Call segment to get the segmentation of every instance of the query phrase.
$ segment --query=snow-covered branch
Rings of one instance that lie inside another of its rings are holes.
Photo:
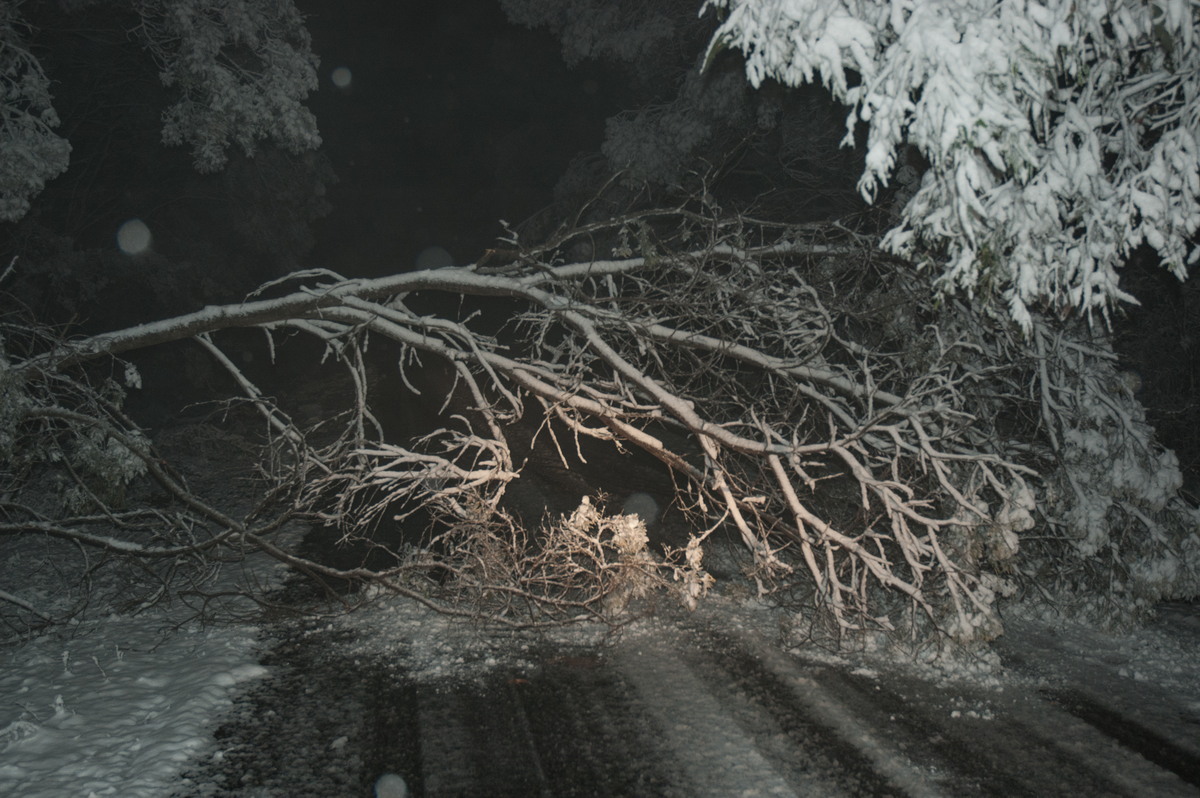
[[[865,170],[858,188],[869,199],[891,180],[904,144],[915,147],[930,167],[883,246],[894,253],[937,265],[942,289],[962,290],[986,306],[1000,307],[1030,333],[1035,310],[1105,312],[1113,301],[1130,299],[1118,287],[1118,267],[1143,242],[1156,249],[1165,267],[1181,278],[1198,256],[1193,237],[1200,224],[1200,6],[1188,0],[1144,2],[992,1],[911,3],[888,0],[709,0],[704,7],[724,10],[725,17],[712,40],[709,53],[731,47],[745,53],[747,78],[756,87],[769,78],[794,86],[821,80],[849,108],[847,143],[860,120],[869,124]]]
[[[9,361],[8,376],[24,387],[10,401],[20,423],[70,422],[75,440],[90,440],[81,463],[120,462],[125,450],[157,479],[155,458],[103,408],[76,417],[55,408],[55,397],[75,383],[63,375],[96,358],[164,341],[196,337],[266,420],[270,444],[259,465],[277,502],[383,557],[381,563],[341,569],[306,560],[274,543],[261,524],[255,529],[173,493],[190,514],[224,531],[186,545],[249,544],[317,575],[375,583],[451,604],[467,596],[505,624],[614,616],[647,586],[675,584],[682,600],[693,606],[713,582],[701,563],[716,530],[729,530],[748,551],[747,575],[763,594],[783,588],[837,636],[867,630],[938,630],[968,642],[999,633],[998,598],[1029,587],[1069,593],[1079,583],[1027,570],[1031,563],[1066,574],[1115,540],[1111,520],[1088,515],[1100,495],[1124,494],[1110,506],[1176,547],[1184,515],[1169,507],[1178,475],[1124,399],[1109,390],[1116,373],[1110,353],[1039,319],[1033,339],[952,299],[937,305],[927,277],[838,226],[755,227],[684,213],[613,224],[613,241],[639,240],[612,259],[569,264],[558,257],[568,247],[528,250],[508,266],[452,268],[351,281],[324,272],[295,274],[290,292],[75,341],[46,341]],[[515,512],[511,495],[536,460],[567,469],[584,459],[580,441],[643,452],[659,462],[690,522],[691,537],[658,557],[630,542],[597,502],[557,521]],[[311,337],[345,369],[347,411],[305,430],[248,377],[214,333],[236,326]],[[437,419],[416,438],[383,422],[377,412],[398,400],[383,391],[379,368],[413,390],[431,391]],[[428,540],[375,541],[375,530],[420,515],[431,524]],[[1145,573],[1128,584],[1160,593],[1185,580],[1188,555],[1177,552],[1176,577]],[[445,293],[467,298],[456,315],[422,314],[426,298]],[[1022,537],[1040,522],[1063,534],[1026,552]],[[29,534],[54,534],[62,519],[20,519]],[[1089,467],[1125,461],[1119,482],[1098,480]],[[1159,485],[1152,497],[1138,495],[1138,478]],[[1164,562],[1157,543],[1138,562]]]

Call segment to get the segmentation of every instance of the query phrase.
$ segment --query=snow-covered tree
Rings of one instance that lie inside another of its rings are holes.
[[[2,3],[0,7],[0,221],[11,221],[22,217],[30,208],[30,198],[41,191],[46,182],[66,170],[71,145],[52,131],[60,123],[51,103],[50,81],[18,31],[21,24],[15,3]]]
[[[169,145],[190,144],[198,171],[215,171],[226,165],[228,147],[235,142],[246,154],[253,154],[257,142],[266,138],[295,153],[317,148],[321,143],[313,113],[301,104],[317,86],[317,59],[311,50],[311,40],[302,17],[291,0],[145,0],[136,4],[144,22],[139,32],[160,65],[162,83],[183,95],[164,114],[163,141]]]
[[[927,0],[708,0],[703,9],[717,9],[723,19],[711,41],[708,60],[727,47],[743,51],[747,78],[757,87],[770,78],[793,87],[819,79],[849,109],[846,141],[851,141],[860,120],[869,125],[866,165],[858,188],[869,199],[892,179],[902,144],[914,146],[929,164],[921,185],[882,244],[893,252],[936,268],[942,290],[963,289],[985,306],[1000,305],[1028,332],[1032,310],[1106,312],[1112,302],[1130,298],[1118,288],[1118,267],[1143,242],[1155,248],[1165,267],[1181,278],[1197,257],[1194,236],[1200,225],[1200,5],[1188,0]]]
[[[133,8],[141,21],[134,31],[157,63],[162,83],[180,96],[164,111],[163,142],[170,146],[186,144],[192,148],[194,164],[200,171],[217,171],[226,164],[228,147],[235,144],[251,155],[260,141],[269,140],[294,153],[317,148],[321,142],[313,114],[301,103],[317,86],[316,61],[302,17],[290,0],[115,0],[101,4],[115,11]],[[53,132],[59,121],[52,103],[51,80],[21,33],[26,26],[19,3],[1,3],[0,8],[0,221],[16,221],[29,210],[31,198],[41,191],[46,182],[68,169],[70,143]],[[97,3],[61,3],[63,11],[81,11]]]

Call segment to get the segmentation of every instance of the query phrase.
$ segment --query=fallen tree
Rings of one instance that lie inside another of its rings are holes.
[[[1088,343],[1082,329],[1037,317],[1027,337],[1007,318],[989,318],[955,299],[937,299],[926,275],[876,249],[874,239],[836,225],[782,226],[707,212],[704,207],[645,212],[571,231],[538,248],[511,239],[508,261],[356,280],[317,270],[291,274],[243,302],[74,341],[49,341],[8,320],[0,448],[11,458],[0,535],[51,535],[147,561],[207,558],[221,549],[257,548],[314,575],[373,583],[454,611],[514,624],[617,618],[637,596],[671,584],[692,607],[711,586],[703,552],[717,530],[733,530],[751,556],[745,573],[760,594],[785,595],[806,629],[835,637],[879,630],[971,643],[1000,633],[999,597],[1095,598],[1130,615],[1162,596],[1194,588],[1198,548],[1193,515],[1175,497],[1179,470],[1154,441],[1104,342]],[[115,382],[89,387],[82,367],[138,348],[191,337],[231,375],[271,431],[259,465],[269,487],[254,512],[238,517],[203,502],[177,481],[119,407]],[[641,450],[664,464],[693,525],[690,540],[660,555],[648,551],[639,520],[606,514],[588,497],[573,514],[536,529],[506,510],[503,496],[525,467],[509,437],[518,429],[534,429],[568,466],[587,442]],[[261,391],[212,334],[239,326],[309,336],[343,367],[353,394],[345,413],[309,429],[294,421]],[[371,537],[379,522],[419,511],[434,517],[432,539],[391,547],[384,566],[337,568],[301,557],[272,539],[287,518],[300,516],[336,528],[346,541]],[[389,439],[375,414],[379,401],[369,365],[383,343],[401,380],[436,358],[453,374],[441,426],[417,441]],[[175,514],[117,511],[111,489],[142,474],[157,480],[174,499]],[[17,500],[39,467],[65,467],[75,499],[51,514]],[[610,259],[564,263],[563,254],[582,237],[610,243]],[[422,313],[421,302],[436,294],[480,299],[456,315]],[[499,300],[506,316],[500,334],[487,307]],[[29,613],[37,608],[12,593],[1,596]]]

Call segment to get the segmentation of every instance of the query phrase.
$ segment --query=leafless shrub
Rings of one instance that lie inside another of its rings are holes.
[[[586,497],[571,515],[531,529],[502,512],[493,512],[482,503],[476,505],[474,518],[466,518],[432,541],[430,549],[453,553],[432,560],[441,571],[444,589],[459,602],[486,610],[489,615],[542,621],[597,620],[612,623],[624,619],[639,600],[646,599],[669,586],[666,564],[650,552],[644,523],[635,516],[605,515]]]

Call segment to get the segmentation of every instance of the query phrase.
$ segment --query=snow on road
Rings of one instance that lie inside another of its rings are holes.
[[[310,625],[276,648],[291,679],[250,696],[221,738],[235,752],[224,771],[215,764],[189,774],[194,788],[177,796],[235,796],[246,777],[265,796],[287,796],[306,784],[313,795],[369,795],[370,784],[384,771],[403,774],[416,796],[783,796],[1196,795],[1200,786],[1198,639],[1171,622],[1120,636],[1080,627],[1018,622],[1001,655],[932,668],[884,656],[847,658],[809,646],[788,650],[777,639],[778,616],[760,605],[717,598],[692,615],[667,608],[610,636],[582,627],[548,634],[493,634],[393,598],[341,620]],[[263,740],[301,755],[256,752]],[[1115,720],[1097,719],[1096,712],[1107,707]]]
[[[589,783],[613,794],[698,796],[1083,794],[1186,796],[1199,793],[1200,641],[1194,607],[1166,608],[1163,623],[1124,636],[1018,620],[1000,648],[1004,663],[984,672],[935,673],[879,658],[864,664],[814,649],[786,650],[770,637],[771,612],[720,598],[694,616],[668,612],[608,637],[599,629],[562,630],[547,636],[495,635],[392,598],[343,619],[297,626],[286,646],[272,629],[270,668],[257,664],[255,627],[179,624],[168,610],[92,620],[0,650],[0,795],[46,798],[65,796],[292,796],[300,784],[313,796],[367,795],[376,778],[392,769],[407,778],[417,795],[593,795]],[[282,751],[297,752],[285,765],[266,760]]]

